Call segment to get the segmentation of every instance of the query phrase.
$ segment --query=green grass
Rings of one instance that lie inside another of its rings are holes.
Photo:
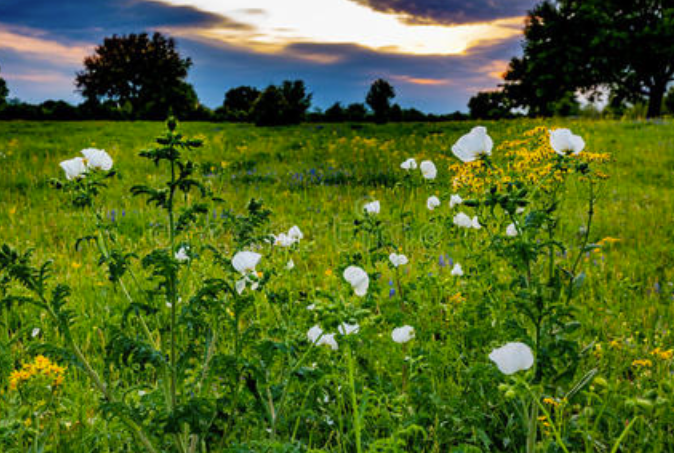
[[[197,243],[213,241],[231,253],[231,236],[216,229],[224,212],[243,212],[248,199],[259,198],[273,211],[271,232],[280,232],[298,224],[306,236],[297,252],[274,253],[262,267],[282,266],[291,256],[296,266],[293,274],[279,274],[271,287],[284,303],[259,296],[249,322],[256,327],[256,341],[268,339],[306,350],[305,332],[314,322],[305,305],[325,299],[323,293],[346,294],[340,272],[352,252],[366,253],[366,244],[353,235],[353,222],[367,200],[381,200],[383,221],[411,259],[411,273],[402,277],[419,299],[409,321],[397,315],[385,321],[414,324],[420,337],[408,352],[386,342],[388,331],[378,333],[384,346],[364,348],[357,362],[358,397],[364,399],[363,439],[368,451],[523,451],[524,428],[515,403],[498,386],[509,381],[496,372],[486,356],[492,347],[513,338],[501,338],[500,307],[489,306],[471,284],[458,308],[448,304],[447,297],[459,289],[437,263],[441,254],[462,261],[472,252],[456,243],[436,214],[425,209],[426,197],[437,193],[445,205],[452,191],[442,179],[451,158],[451,145],[475,124],[308,125],[262,129],[246,125],[186,123],[180,126],[185,135],[201,137],[206,144],[191,157],[206,164],[203,173],[210,187],[223,199],[188,238]],[[589,151],[611,153],[612,160],[604,170],[611,176],[601,186],[591,242],[610,237],[621,239],[585,261],[587,281],[576,303],[580,345],[589,348],[572,382],[596,367],[599,376],[557,414],[571,451],[609,451],[624,432],[620,451],[674,451],[673,362],[649,355],[654,348],[674,349],[671,321],[674,315],[674,123],[569,120],[519,120],[484,124],[497,145],[539,125],[567,127],[584,137]],[[122,293],[109,284],[92,248],[74,249],[75,241],[93,230],[91,215],[72,209],[48,181],[63,176],[58,164],[87,147],[105,148],[113,157],[118,174],[97,202],[101,212],[118,225],[123,245],[142,257],[154,247],[166,245],[162,212],[128,193],[131,185],[164,182],[167,175],[137,154],[165,129],[163,123],[64,123],[0,122],[0,241],[22,250],[34,248],[36,261],[53,259],[55,279],[72,287],[68,307],[75,313],[75,337],[100,372],[126,392],[146,389],[134,385],[154,378],[136,370],[118,368],[106,362],[107,326],[120,324],[127,303]],[[230,425],[226,445],[245,444],[240,451],[293,451],[291,444],[322,451],[355,451],[344,358],[322,351],[310,360],[326,372],[319,378],[309,374],[290,386],[286,412],[273,437],[254,393],[239,402],[245,408]],[[43,443],[48,451],[140,451],[119,422],[103,418],[99,398],[84,374],[71,366]],[[63,339],[35,309],[14,309],[0,313],[3,340],[11,345],[0,378],[30,359],[41,342],[57,344]],[[0,379],[0,451],[28,451],[36,434],[22,423],[30,409],[6,388],[6,379]],[[400,163],[408,157],[435,161],[440,179],[433,187],[402,188]],[[573,185],[560,212],[560,228],[574,245],[587,214],[583,193]],[[381,276],[372,289],[383,306],[389,304],[389,268],[371,263]],[[280,392],[290,365],[282,360],[269,369],[270,392]],[[414,212],[415,226],[403,239],[397,214],[403,207]],[[539,451],[560,451],[550,430],[540,424]],[[410,356],[410,394],[402,395],[399,369],[406,353]],[[194,269],[187,290],[214,270],[206,261]],[[546,388],[546,395],[562,396],[567,388]],[[633,366],[636,359],[651,359],[651,367]],[[377,316],[366,326],[375,332],[382,321]],[[260,358],[254,347],[245,352],[251,361]],[[317,404],[320,395],[328,395],[331,404]],[[34,339],[29,333],[37,326],[43,331]],[[223,349],[231,348],[231,338],[225,339]],[[626,422],[635,424],[625,433]]]

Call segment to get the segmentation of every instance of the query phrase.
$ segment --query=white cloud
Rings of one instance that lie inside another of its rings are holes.
[[[233,28],[215,26],[208,28],[173,30],[173,32],[185,36],[193,35],[225,42],[262,52],[275,52],[293,43],[354,44],[380,52],[422,55],[455,55],[464,53],[471,47],[488,40],[503,40],[521,33],[522,17],[500,19],[490,22],[459,25],[413,25],[408,23],[409,17],[401,14],[380,12],[349,0],[226,0],[161,0],[168,4],[194,7],[252,27]],[[259,13],[251,15],[251,9]]]

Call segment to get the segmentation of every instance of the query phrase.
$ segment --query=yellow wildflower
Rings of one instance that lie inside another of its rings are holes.
[[[635,367],[641,368],[652,367],[652,361],[649,359],[637,359],[632,362],[632,366]]]
[[[659,347],[656,347],[650,354],[662,360],[670,360],[674,355],[674,349],[664,350]]]
[[[543,401],[544,403],[550,405],[554,407],[557,407],[561,404],[553,398],[547,397],[543,399]]]

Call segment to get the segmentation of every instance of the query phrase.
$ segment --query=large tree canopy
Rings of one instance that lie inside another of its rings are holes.
[[[506,75],[505,89],[510,99],[517,105],[528,108],[531,115],[550,115],[562,108],[567,108],[570,96],[580,91],[595,94],[601,89],[609,89],[614,99],[634,102],[644,100],[648,102],[648,117],[660,115],[664,95],[668,85],[674,78],[674,0],[546,0],[535,7],[529,14],[525,30],[524,55],[513,59]]]
[[[107,37],[102,44],[97,47],[94,54],[84,59],[84,70],[78,73],[76,79],[76,86],[89,103],[114,102],[120,109],[129,110],[133,116],[156,119],[165,118],[170,109],[179,117],[187,115],[197,107],[198,99],[192,86],[185,81],[191,64],[190,58],[182,58],[176,49],[174,40],[156,32],[150,38],[147,33]]]
[[[0,105],[4,104],[9,93],[5,80],[0,77]]]

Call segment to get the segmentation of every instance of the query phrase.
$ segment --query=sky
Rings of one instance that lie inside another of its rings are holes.
[[[175,37],[181,55],[190,57],[194,63],[187,80],[194,85],[201,102],[210,107],[221,106],[226,90],[246,84],[262,88],[288,79],[303,79],[313,96],[313,106],[324,109],[335,103],[363,102],[370,84],[377,78],[387,79],[396,89],[396,103],[431,113],[444,113],[466,109],[467,101],[476,91],[496,88],[511,58],[521,53],[522,30],[526,13],[537,2],[530,0],[0,0],[0,76],[7,81],[11,96],[32,103],[56,98],[79,104],[81,100],[74,87],[74,74],[82,68],[82,61],[108,35],[158,31]]]

